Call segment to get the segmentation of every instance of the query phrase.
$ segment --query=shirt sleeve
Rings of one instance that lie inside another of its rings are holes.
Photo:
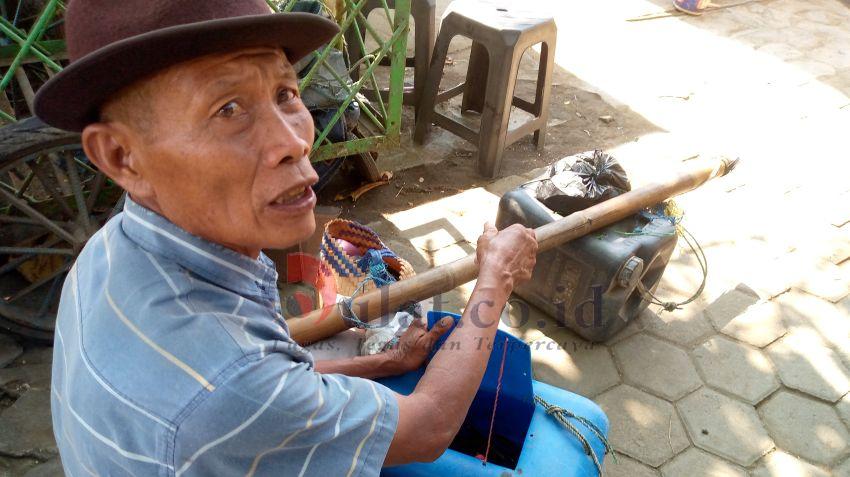
[[[259,360],[247,363],[234,371],[193,409],[187,409],[188,415],[177,428],[173,450],[175,476],[239,475],[252,476],[281,475],[304,476],[378,476],[397,426],[398,408],[395,396],[387,387],[369,380],[338,375],[316,373],[308,363],[293,362],[287,354],[272,353]]]

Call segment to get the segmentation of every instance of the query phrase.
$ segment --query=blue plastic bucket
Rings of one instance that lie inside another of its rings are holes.
[[[502,331],[498,331],[486,372],[458,437],[442,456],[432,463],[418,463],[382,469],[382,476],[448,476],[461,475],[465,477],[520,475],[524,477],[559,475],[567,477],[596,476],[598,472],[590,456],[586,454],[579,440],[533,401],[535,395],[554,405],[561,407],[592,422],[607,436],[608,421],[603,411],[589,399],[532,379],[530,349],[526,343]],[[424,368],[403,375],[377,380],[400,394],[407,395],[412,392],[424,372]],[[493,430],[490,459],[485,465],[476,455],[484,453],[503,354],[505,363]],[[578,422],[572,422],[582,433],[601,462],[605,447],[591,431]],[[428,328],[445,316],[454,317],[456,324],[461,315],[433,311],[428,313]],[[442,346],[446,340],[445,336],[437,345]]]

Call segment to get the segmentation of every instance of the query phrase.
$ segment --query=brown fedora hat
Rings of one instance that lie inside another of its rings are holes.
[[[70,0],[65,16],[65,29],[70,65],[42,86],[35,97],[34,112],[41,120],[55,127],[72,131],[81,131],[87,125],[97,121],[100,107],[109,97],[130,84],[170,66],[206,55],[258,46],[280,46],[292,63],[328,42],[340,30],[335,23],[320,16],[308,13],[273,13],[264,0]]]

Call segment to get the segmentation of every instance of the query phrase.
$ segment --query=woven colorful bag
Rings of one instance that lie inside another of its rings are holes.
[[[342,219],[336,219],[326,224],[320,250],[320,258],[324,272],[335,279],[338,294],[351,297],[359,287],[362,294],[386,283],[405,279],[415,275],[414,269],[408,262],[391,251],[370,228],[353,221]],[[351,246],[355,246],[360,256],[354,256],[345,250],[352,252]]]

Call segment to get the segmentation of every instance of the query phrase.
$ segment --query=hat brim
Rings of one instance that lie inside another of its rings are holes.
[[[316,14],[295,12],[242,16],[174,26],[149,32],[119,41],[97,50],[73,62],[41,87],[35,97],[34,112],[42,121],[57,128],[78,132],[82,131],[87,125],[98,121],[100,107],[110,96],[134,82],[171,66],[206,55],[259,46],[281,47],[292,64],[329,41],[340,31],[335,23]]]

